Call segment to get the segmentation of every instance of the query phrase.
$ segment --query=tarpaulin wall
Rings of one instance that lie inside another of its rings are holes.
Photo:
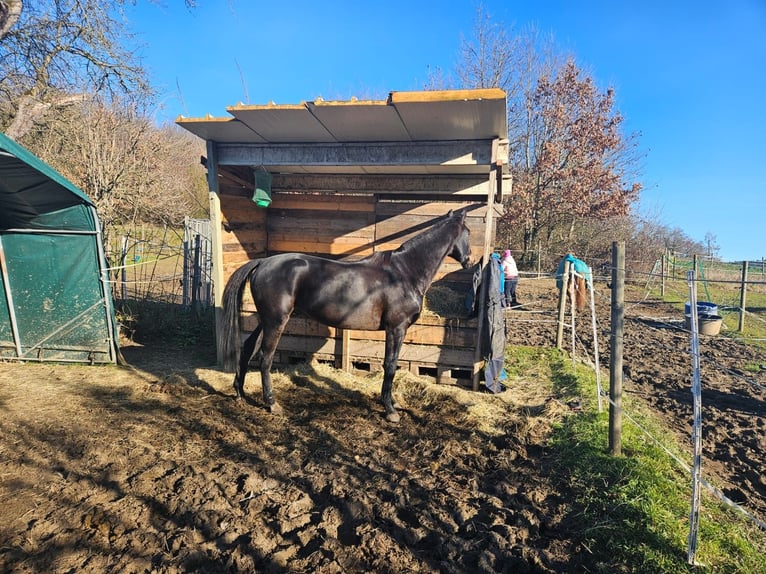
[[[98,363],[116,362],[118,353],[114,312],[99,224],[94,205],[83,193],[36,157],[0,134],[0,266],[0,360],[65,361]]]

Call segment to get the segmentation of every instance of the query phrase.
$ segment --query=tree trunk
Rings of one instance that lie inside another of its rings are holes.
[[[81,94],[69,95],[60,97],[51,102],[43,102],[39,101],[31,95],[23,96],[19,99],[15,115],[4,134],[13,140],[18,141],[29,132],[37,121],[42,119],[49,110],[66,107],[85,100],[86,96]]]
[[[0,0],[0,39],[2,39],[15,24],[19,18],[22,10],[23,4],[23,0]]]

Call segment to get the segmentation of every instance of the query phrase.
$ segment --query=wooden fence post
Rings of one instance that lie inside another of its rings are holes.
[[[748,266],[748,261],[743,261],[742,270],[741,291],[738,331],[742,333],[744,329],[744,325],[746,305],[746,292],[747,288]]]
[[[624,305],[625,257],[625,246],[623,241],[612,243],[612,282],[611,309],[610,398],[609,421],[609,446],[610,454],[618,457],[621,453],[622,407],[623,357]]]

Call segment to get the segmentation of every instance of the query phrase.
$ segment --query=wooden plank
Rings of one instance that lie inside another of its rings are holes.
[[[228,199],[239,198],[246,199],[252,203],[251,199],[253,195],[253,190],[252,185],[248,188],[227,184],[222,184],[219,190],[219,193],[222,199]]]
[[[375,212],[369,211],[363,211],[308,209],[304,204],[302,208],[282,209],[271,209],[269,214],[272,225],[277,225],[281,222],[298,221],[318,221],[331,223],[344,224],[349,228],[361,225],[374,225],[376,220]]]
[[[473,364],[473,349],[447,349],[432,345],[415,345],[404,343],[399,356],[400,361],[413,361],[424,364],[447,367],[461,367],[470,368]],[[352,340],[350,346],[350,353],[352,361],[361,360],[368,358],[382,361],[385,356],[385,346],[383,342],[367,341],[356,341]]]
[[[349,256],[351,255],[362,256],[372,255],[373,251],[366,243],[352,244],[347,245],[339,243],[335,244],[315,242],[310,240],[300,241],[286,241],[276,240],[269,242],[268,249],[270,253],[283,252],[289,252],[310,253],[324,255]]]
[[[248,245],[255,245],[265,243],[266,233],[264,228],[245,228],[225,232],[222,235],[222,242],[224,246],[229,246],[238,244],[243,246]]]
[[[444,343],[463,347],[461,340],[476,331],[477,319],[446,319],[433,316],[421,316],[417,322],[411,326],[406,335],[405,341],[416,343],[427,343],[433,341],[437,344]],[[284,333],[298,336],[303,335],[330,338],[338,338],[342,330],[324,325],[306,317],[294,316],[287,323]],[[256,328],[257,320],[254,304],[242,304],[243,317],[242,322],[243,330],[249,332]],[[370,331],[348,330],[351,339],[385,341],[385,331]],[[469,340],[467,345],[471,346],[473,342]]]
[[[374,213],[375,208],[375,198],[370,196],[318,193],[296,193],[274,192],[272,198],[271,210],[283,209],[288,210],[292,209],[326,211]]]
[[[331,243],[336,239],[353,239],[357,244],[361,240],[372,242],[375,237],[375,226],[353,221],[320,221],[308,219],[290,219],[269,223],[268,233],[270,238],[277,236],[284,239],[293,239],[297,236],[302,237],[325,238],[327,243]]]
[[[228,281],[229,277],[240,267],[249,260],[246,253],[242,252],[236,257],[231,258],[227,257],[232,254],[224,254],[223,261],[224,280],[224,284]]]
[[[282,352],[287,351],[314,354],[325,354],[333,357],[340,356],[341,350],[341,343],[340,339],[324,339],[316,337],[298,337],[289,335],[285,335],[280,340],[278,348]]]
[[[472,201],[440,202],[433,201],[425,203],[413,203],[398,201],[388,201],[382,200],[376,206],[376,212],[379,217],[385,216],[389,217],[407,214],[411,215],[429,217],[435,217],[446,214],[451,209],[456,210],[468,208],[471,217],[483,218],[486,211],[486,206]]]
[[[230,243],[226,243],[222,245],[222,250],[224,254],[224,257],[230,257],[233,259],[240,259],[243,257],[249,259],[263,256],[267,247],[265,243],[261,242],[248,243],[244,245],[237,242]]]
[[[415,362],[422,366],[432,366],[436,368],[455,368],[470,369],[473,363],[473,351],[464,349],[446,349],[432,345],[419,345],[403,344],[399,358],[399,366],[401,367],[410,362]],[[341,339],[326,339],[302,337],[297,337],[286,335],[281,339],[278,349],[280,353],[300,353],[308,357],[323,356],[327,359],[334,359],[340,356],[342,343]],[[382,363],[385,357],[385,346],[383,342],[367,341],[357,341],[351,340],[349,346],[349,359],[351,363]]]
[[[403,342],[411,344],[439,345],[444,347],[469,349],[473,350],[475,330],[471,329],[446,329],[442,327],[417,325],[410,326]],[[283,334],[298,337],[329,339],[342,338],[341,331],[312,321],[302,322],[291,319],[285,329]],[[364,341],[385,342],[385,331],[361,331],[347,330],[349,341]],[[253,331],[258,324],[257,315],[244,315],[241,321],[243,331],[248,333]]]
[[[473,349],[475,332],[475,329],[446,329],[442,327],[413,324],[408,330],[404,339],[404,343],[439,345]],[[385,331],[352,331],[349,332],[351,340],[360,341],[366,340],[373,341],[385,341]]]
[[[486,197],[488,193],[486,174],[450,175],[399,173],[334,174],[307,174],[274,174],[272,190],[298,192],[302,190],[324,193],[353,193],[370,195],[377,194],[385,196],[393,194],[414,195],[423,195],[433,200],[435,196],[474,195],[478,197]]]
[[[226,197],[222,203],[222,208],[223,218],[222,223],[225,227],[230,225],[245,224],[258,224],[261,226],[265,226],[268,216],[267,210],[256,206],[250,199],[242,198],[236,198]]]
[[[308,232],[304,234],[296,232],[290,233],[283,232],[275,233],[269,233],[269,243],[278,242],[293,242],[297,240],[301,242],[309,241],[314,243],[359,246],[369,246],[370,242],[363,237],[356,237],[349,235],[338,235],[334,236],[330,234],[326,235],[318,233],[314,233]]]

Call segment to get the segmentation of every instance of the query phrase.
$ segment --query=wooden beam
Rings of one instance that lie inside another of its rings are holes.
[[[217,347],[217,359],[219,364],[223,361],[221,329],[222,300],[224,281],[222,239],[222,218],[220,204],[217,151],[215,142],[209,141],[207,143],[209,202],[210,212],[212,252],[215,315],[215,323]]]
[[[333,174],[322,175],[314,174],[275,174],[272,181],[272,191],[303,191],[339,193],[347,192],[356,193],[402,194],[406,193],[486,196],[488,192],[487,174],[449,175],[391,174],[372,174],[368,175],[356,174],[341,175]]]
[[[478,172],[486,172],[493,167],[493,149],[496,140],[452,140],[454,141],[334,143],[288,144],[241,144],[217,143],[219,165],[232,165],[267,166],[272,169],[281,166],[300,166],[310,172],[312,167],[323,166],[442,166],[456,168],[463,166],[475,166]]]

